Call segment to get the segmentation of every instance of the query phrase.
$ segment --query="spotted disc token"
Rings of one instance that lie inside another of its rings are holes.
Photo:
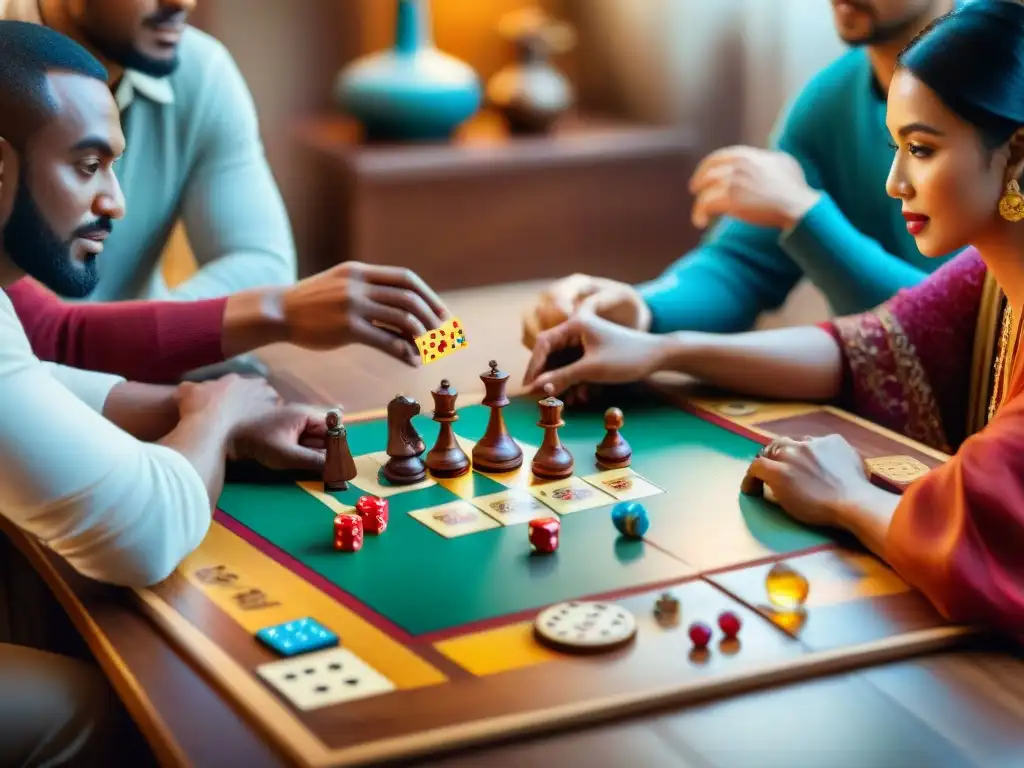
[[[736,417],[750,415],[758,411],[758,405],[750,402],[737,402],[726,403],[716,406],[716,410],[725,415]]]
[[[624,645],[633,639],[637,630],[635,618],[628,610],[611,603],[584,601],[574,601],[552,605],[541,612],[535,619],[534,628],[538,641],[557,650],[574,653],[581,653],[607,651]]]

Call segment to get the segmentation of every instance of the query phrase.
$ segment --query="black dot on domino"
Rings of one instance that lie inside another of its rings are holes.
[[[314,692],[320,693],[324,693],[328,692],[329,688],[328,686],[324,685],[319,685],[314,688]]]
[[[358,679],[354,678],[350,678],[345,680],[345,684],[350,686],[354,686],[358,684]]]
[[[331,671],[338,671],[342,669],[342,665],[338,662],[334,662],[328,665],[328,669]]]

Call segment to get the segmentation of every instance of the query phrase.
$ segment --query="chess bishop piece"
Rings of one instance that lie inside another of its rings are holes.
[[[561,444],[557,430],[566,424],[561,417],[563,402],[552,395],[538,402],[540,410],[540,418],[536,425],[545,430],[543,441],[532,461],[532,473],[539,478],[552,480],[563,479],[573,475],[574,459],[569,451]]]
[[[356,477],[357,469],[347,442],[347,431],[342,423],[341,410],[333,409],[326,414],[326,453],[323,474],[324,490],[328,492],[337,491],[343,491],[348,489],[348,482]]]
[[[617,469],[630,466],[631,460],[631,448],[620,432],[624,422],[624,418],[621,410],[617,408],[610,408],[605,412],[604,421],[606,434],[597,447],[595,454],[597,466],[603,470]]]
[[[420,405],[414,400],[402,395],[398,395],[390,401],[387,409],[388,439],[386,453],[390,457],[381,470],[385,479],[395,485],[409,485],[425,480],[427,470],[421,457],[425,449],[425,444],[411,422],[413,417],[420,413]]]
[[[451,387],[449,380],[443,379],[438,389],[432,391],[435,406],[433,414],[434,421],[440,424],[437,441],[426,457],[426,467],[435,477],[448,478],[458,477],[468,472],[470,468],[470,461],[456,439],[452,425],[458,418],[455,406],[457,391]]]
[[[482,401],[482,405],[492,408],[485,433],[472,449],[472,462],[476,470],[488,473],[505,473],[519,468],[523,462],[522,450],[509,434],[505,425],[501,409],[510,404],[506,392],[508,374],[498,370],[496,360],[489,361],[490,370],[480,375],[485,387],[485,397]]]

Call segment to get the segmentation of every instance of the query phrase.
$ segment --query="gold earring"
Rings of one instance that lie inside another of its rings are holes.
[[[1012,222],[1017,222],[1024,219],[1024,197],[1016,180],[1011,180],[1007,185],[1006,191],[999,201],[999,213],[1005,219]]]

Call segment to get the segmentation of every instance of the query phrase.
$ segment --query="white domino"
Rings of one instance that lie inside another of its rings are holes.
[[[609,650],[627,643],[635,636],[637,629],[635,618],[628,610],[611,603],[580,601],[573,601],[550,606],[535,618],[534,629],[540,641],[567,651],[586,651]]]
[[[256,668],[256,673],[297,708],[307,711],[390,692],[396,690],[394,684],[349,650],[342,648],[332,649],[303,655],[299,657],[268,663]]]

